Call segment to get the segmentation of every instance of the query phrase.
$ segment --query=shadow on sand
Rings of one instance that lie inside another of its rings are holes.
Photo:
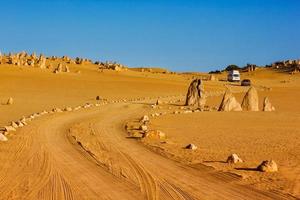
[[[249,171],[258,171],[258,169],[256,168],[235,168],[236,170]]]
[[[127,136],[126,139],[128,139],[137,140],[142,138],[142,136]]]
[[[205,163],[228,163],[225,161],[202,161]]]

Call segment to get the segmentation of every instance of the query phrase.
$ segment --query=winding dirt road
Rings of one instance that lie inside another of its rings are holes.
[[[168,159],[156,154],[143,146],[137,141],[127,138],[123,128],[126,120],[139,116],[143,109],[143,104],[110,104],[104,106],[80,111],[49,115],[36,120],[29,125],[17,131],[8,142],[0,146],[0,199],[117,199],[291,199],[292,197],[277,193],[259,191],[251,187],[239,185],[239,178],[230,174],[215,171],[202,165],[192,166],[187,166]]]

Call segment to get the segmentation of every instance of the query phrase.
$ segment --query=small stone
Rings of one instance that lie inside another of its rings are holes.
[[[231,164],[235,164],[239,162],[243,162],[243,160],[239,158],[237,154],[231,154],[227,159],[227,161],[226,162]]]
[[[13,121],[12,123],[11,121],[11,126],[15,128],[15,129],[18,128],[18,124],[17,123]]]
[[[92,105],[90,103],[86,103],[83,107],[84,108],[90,108]]]
[[[140,122],[145,123],[149,122],[150,120],[148,116],[146,115],[145,115],[141,118]]]
[[[55,108],[54,107],[53,112],[61,112],[63,111],[59,108]]]
[[[6,126],[4,127],[6,131],[10,132],[11,131],[16,131],[16,129],[14,127],[10,126]]]
[[[8,141],[7,137],[1,133],[0,134],[0,141],[4,142]]]
[[[184,114],[191,113],[193,112],[191,110],[187,110],[183,112]]]
[[[144,135],[144,138],[153,139],[164,139],[166,138],[166,134],[161,131],[157,130],[152,130],[148,132]]]
[[[23,117],[19,120],[23,123],[26,123],[26,119],[27,118]]]
[[[48,112],[44,110],[45,111],[43,111],[39,114],[43,115],[48,114]]]
[[[162,105],[164,103],[159,99],[157,100],[155,105]]]
[[[21,121],[17,121],[16,123],[18,126],[19,127],[23,127],[24,125]]]
[[[197,149],[197,146],[191,143],[192,144],[189,144],[185,147],[186,149],[195,150]]]
[[[78,106],[74,108],[75,111],[79,110],[83,107],[82,106]]]
[[[262,172],[276,172],[278,171],[278,167],[275,161],[271,160],[266,160],[262,162],[257,168],[257,170],[261,171]]]
[[[139,129],[144,132],[148,131],[148,127],[145,125],[141,125]]]
[[[71,107],[66,107],[64,110],[64,111],[69,112],[73,110]]]
[[[10,97],[7,102],[7,105],[12,105],[14,101],[12,97]]]

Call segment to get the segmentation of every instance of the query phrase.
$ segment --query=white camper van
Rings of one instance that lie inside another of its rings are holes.
[[[228,75],[228,81],[233,82],[239,82],[240,80],[240,74],[238,70],[233,70],[229,72]]]

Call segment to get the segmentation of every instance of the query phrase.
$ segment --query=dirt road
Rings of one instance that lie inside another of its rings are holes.
[[[0,146],[0,199],[288,199],[292,197],[276,193],[260,191],[248,186],[242,186],[238,184],[239,179],[233,175],[215,171],[202,165],[194,166],[187,166],[173,161],[156,154],[143,146],[135,140],[127,138],[124,129],[124,124],[127,119],[139,116],[143,109],[142,104],[111,104],[104,106],[82,111],[50,115],[39,119],[33,122],[28,126],[21,129],[11,136],[9,142]],[[77,143],[73,138],[76,137]]]

